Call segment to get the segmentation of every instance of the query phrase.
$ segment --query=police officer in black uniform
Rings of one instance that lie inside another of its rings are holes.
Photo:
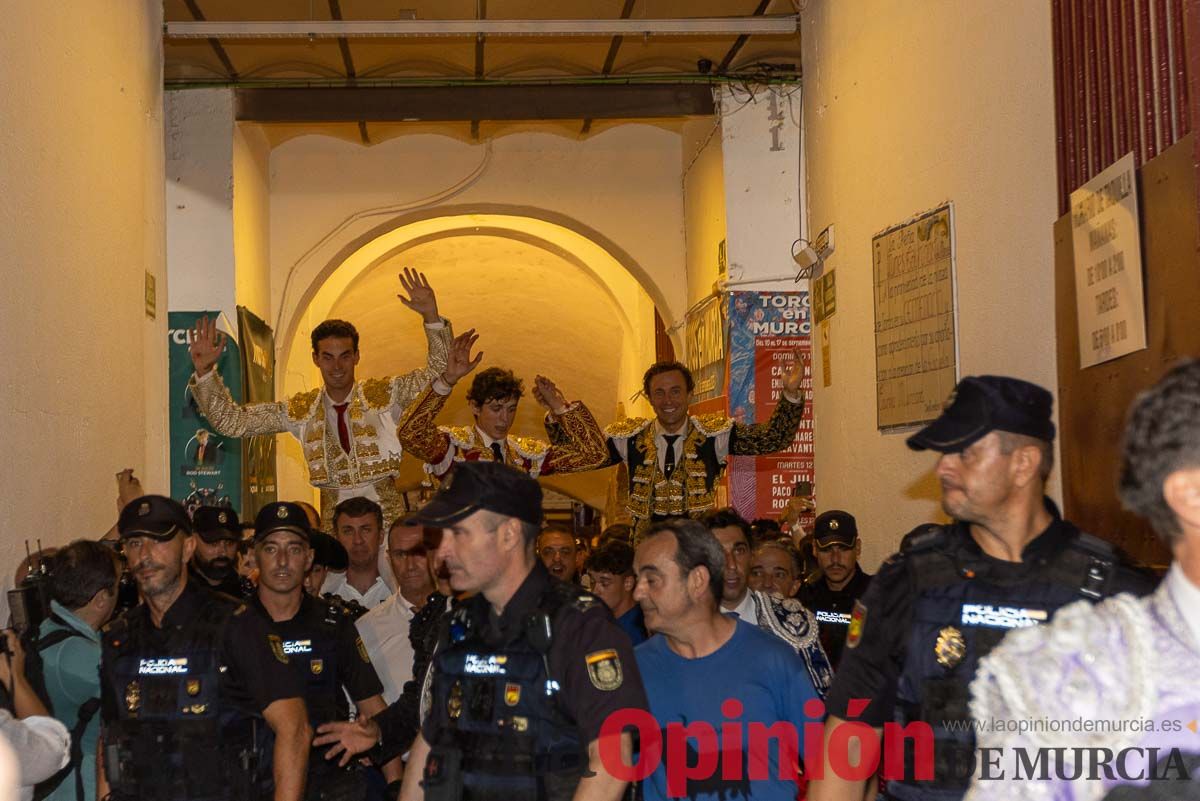
[[[993,648],[1008,630],[1044,622],[1060,607],[1077,600],[1095,601],[1119,592],[1148,593],[1153,581],[1124,564],[1107,542],[1087,534],[1060,517],[1044,496],[1044,485],[1053,460],[1052,394],[1039,386],[1006,376],[965,377],[957,386],[940,417],[907,440],[910,449],[939,451],[936,473],[942,488],[942,505],[953,524],[922,526],[905,537],[899,552],[884,563],[865,594],[854,606],[843,656],[827,700],[825,778],[810,785],[810,799],[862,799],[863,783],[845,780],[847,754],[830,753],[834,729],[849,718],[879,729],[887,722],[929,724],[934,738],[932,765],[916,763],[913,737],[905,739],[904,777],[884,776],[886,799],[949,801],[963,796],[973,768],[974,738],[969,725],[954,726],[969,719],[969,686],[979,659]],[[932,779],[919,779],[917,770],[932,767]],[[853,700],[870,700],[864,711]]]
[[[798,598],[808,608],[814,612],[819,628],[820,641],[835,671],[839,662],[849,626],[853,604],[865,593],[871,579],[858,562],[861,546],[855,518],[843,510],[829,510],[818,516],[814,523],[812,541],[812,555],[822,567],[822,574],[817,580],[801,589]]]
[[[195,546],[188,516],[180,504],[166,497],[150,495],[134,499],[122,511],[117,524],[122,546],[144,602],[103,630],[101,667],[102,765],[98,785],[99,799],[111,792],[113,799],[175,799],[228,801],[300,801],[311,734],[303,701],[303,684],[283,651],[281,640],[268,632],[266,619],[233,598],[206,590],[188,578],[186,565]]]
[[[599,740],[602,724],[611,713],[624,708],[649,709],[629,641],[601,601],[577,587],[552,578],[535,554],[535,542],[542,520],[542,494],[538,482],[515,468],[491,461],[462,463],[412,523],[443,529],[438,556],[444,559],[455,591],[476,593],[448,616],[434,656],[430,708],[411,750],[400,799],[571,799],[577,793],[599,798],[619,798],[626,784],[608,773],[601,761]],[[629,760],[630,734],[612,735],[614,749]],[[353,736],[344,736],[337,747],[360,750]],[[366,744],[380,728],[368,726]]]
[[[239,575],[237,568],[238,548],[241,536],[241,526],[236,512],[231,508],[208,506],[201,506],[194,510],[192,517],[192,530],[197,538],[196,549],[188,565],[189,576],[191,580],[214,591],[224,593],[236,598],[247,600],[253,597],[254,591],[253,583]]]
[[[353,612],[340,602],[317,598],[303,591],[303,581],[314,557],[310,542],[311,532],[305,511],[295,503],[279,502],[263,506],[255,520],[255,554],[259,572],[259,583],[253,605],[268,618],[270,631],[281,639],[283,651],[306,684],[305,699],[312,728],[333,720],[348,720],[349,714],[348,694],[359,714],[371,716],[385,709],[382,686],[355,627]],[[357,761],[344,767],[323,758],[322,749],[315,749],[309,759],[306,798],[310,801],[360,801],[366,796],[367,782]]]

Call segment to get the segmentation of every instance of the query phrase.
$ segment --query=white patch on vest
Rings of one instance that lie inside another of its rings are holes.
[[[848,613],[842,613],[817,610],[815,616],[818,623],[825,623],[849,626],[852,616]]]
[[[144,675],[188,674],[188,658],[163,658],[159,659],[140,659],[138,673]]]
[[[979,626],[997,628],[1014,629],[1035,626],[1047,620],[1048,616],[1046,610],[1020,608],[979,604],[962,604],[961,624],[965,626]]]
[[[483,657],[473,654],[467,654],[465,659],[464,672],[469,674],[482,675],[504,675],[506,671],[504,664],[508,658],[493,656]]]
[[[287,655],[303,653],[311,653],[312,649],[311,640],[285,640],[282,646],[284,653]]]

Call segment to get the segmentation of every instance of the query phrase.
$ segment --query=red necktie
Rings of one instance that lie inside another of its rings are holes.
[[[351,452],[350,437],[345,415],[348,403],[334,404],[334,408],[337,413],[337,424],[339,441],[344,452],[348,454]]]

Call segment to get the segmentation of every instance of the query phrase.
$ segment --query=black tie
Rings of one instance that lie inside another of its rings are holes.
[[[674,446],[675,442],[679,437],[679,435],[664,435],[664,439],[666,440],[667,446],[664,462],[664,478],[670,479],[676,466],[676,459]]]
[[[490,447],[494,455],[494,460],[503,464],[505,461],[499,442],[492,442]]]

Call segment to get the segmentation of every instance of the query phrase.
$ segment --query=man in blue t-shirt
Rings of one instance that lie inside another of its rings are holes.
[[[116,553],[109,547],[96,541],[78,540],[60,549],[52,559],[50,573],[50,615],[42,622],[39,633],[43,680],[53,716],[75,734],[81,732],[75,745],[72,770],[61,777],[57,786],[47,798],[51,801],[79,801],[96,798],[96,749],[99,730],[99,716],[95,714],[99,706],[100,682],[99,666],[101,654],[99,629],[109,620],[116,606],[120,568]]]
[[[634,647],[647,639],[641,607],[634,601],[634,588],[636,580],[633,570],[634,549],[629,544],[611,539],[603,543],[589,555],[585,564],[585,570],[591,581],[591,591],[607,605],[618,625],[629,636]]]
[[[720,610],[725,559],[722,546],[702,522],[675,518],[651,527],[637,548],[635,597],[643,610],[647,627],[657,634],[634,650],[653,714],[662,735],[662,761],[643,783],[644,797],[649,801],[686,796],[695,801],[730,801],[741,798],[759,801],[795,801],[798,767],[803,754],[805,722],[818,724],[822,710],[805,708],[818,698],[801,657],[783,640]],[[653,758],[643,731],[641,758]]]

